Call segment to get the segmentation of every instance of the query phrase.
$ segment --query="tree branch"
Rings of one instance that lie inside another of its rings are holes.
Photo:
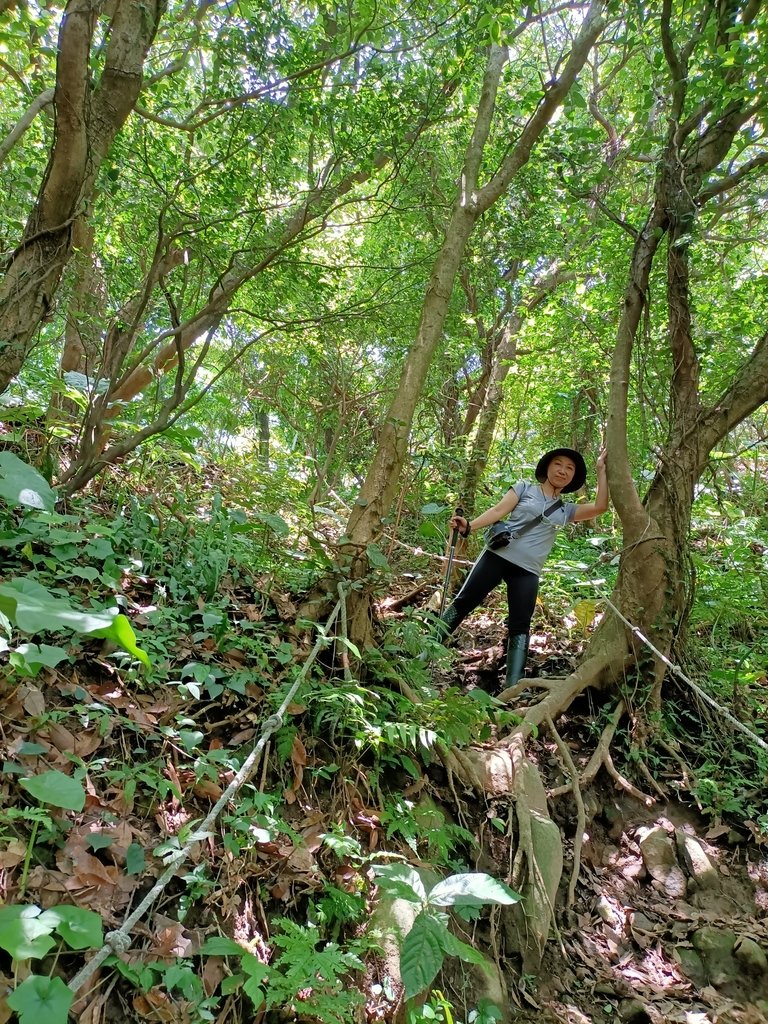
[[[563,102],[586,60],[590,50],[604,28],[605,20],[603,15],[604,5],[600,0],[593,0],[582,24],[562,74],[545,92],[536,109],[527,122],[517,142],[493,177],[478,193],[478,209],[483,213],[505,192],[518,170],[527,163],[534,145],[558,108]]]
[[[710,452],[734,427],[768,401],[768,330],[756,344],[748,360],[742,365],[730,386],[711,407],[701,410],[700,420],[703,424],[699,449],[699,471],[703,470],[708,461]]]
[[[702,206],[709,200],[739,185],[743,180],[751,175],[753,171],[760,170],[768,166],[768,151],[749,160],[736,171],[707,185],[701,189],[696,198],[696,206]]]
[[[49,88],[38,94],[19,119],[16,124],[0,143],[0,167],[10,152],[19,140],[30,127],[38,113],[46,107],[52,104],[54,99],[54,88]]]

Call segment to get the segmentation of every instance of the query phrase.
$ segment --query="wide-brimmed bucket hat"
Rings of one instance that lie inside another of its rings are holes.
[[[574,477],[568,485],[562,488],[561,493],[570,493],[579,490],[585,483],[587,474],[584,459],[578,451],[564,447],[551,450],[541,457],[536,467],[535,476],[538,481],[542,482],[546,480],[548,467],[551,461],[558,456],[564,456],[570,459],[575,465]]]

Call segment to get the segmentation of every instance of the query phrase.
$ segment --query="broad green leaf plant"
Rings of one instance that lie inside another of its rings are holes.
[[[47,588],[29,575],[0,583],[0,628],[5,627],[6,639],[0,636],[0,651],[10,651],[12,664],[25,675],[36,675],[43,666],[53,667],[67,656],[63,648],[25,643],[12,649],[9,644],[12,628],[31,635],[52,632],[65,632],[106,639],[133,656],[146,667],[150,666],[149,657],[138,645],[136,636],[127,617],[116,608],[100,609],[83,609],[62,598],[54,596]],[[39,472],[9,452],[0,452],[0,496],[8,508],[6,518],[11,521],[12,510],[19,507],[53,515],[57,495]]]
[[[485,904],[512,905],[520,901],[521,897],[505,884],[485,873],[460,873],[452,875],[428,889],[418,871],[409,865],[398,863],[374,866],[378,886],[391,897],[417,904],[420,909],[400,948],[400,970],[406,998],[411,999],[428,989],[440,970],[446,956],[455,956],[468,963],[487,967],[487,960],[478,950],[459,939],[448,927],[450,918],[443,908],[452,907],[460,914],[472,914]]]
[[[100,947],[103,940],[102,920],[98,914],[88,909],[67,905],[57,905],[45,911],[35,905],[12,905],[0,907],[0,945],[16,962],[44,958],[57,944],[55,936],[73,951]],[[19,1024],[66,1024],[70,1007],[75,995],[60,978],[31,973],[7,998],[8,1006],[18,1014]]]

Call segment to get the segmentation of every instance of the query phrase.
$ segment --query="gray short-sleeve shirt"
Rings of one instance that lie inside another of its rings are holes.
[[[568,525],[573,519],[577,505],[572,502],[567,502],[550,516],[536,525],[518,539],[510,541],[508,545],[496,549],[491,552],[539,576],[554,543],[557,527]],[[520,499],[516,507],[506,521],[513,532],[541,514],[555,499],[545,496],[539,485],[519,481],[512,489]]]

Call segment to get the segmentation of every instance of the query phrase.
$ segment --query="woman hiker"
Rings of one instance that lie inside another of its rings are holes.
[[[508,639],[506,669],[506,686],[512,686],[523,675],[528,649],[530,623],[534,612],[541,570],[554,542],[557,527],[593,519],[607,510],[609,498],[606,474],[606,452],[602,451],[596,463],[597,491],[594,502],[582,504],[559,501],[561,495],[579,490],[586,481],[586,466],[581,453],[569,448],[556,448],[543,455],[535,469],[536,484],[519,481],[494,506],[471,521],[457,514],[450,519],[449,526],[467,537],[473,531],[498,524],[487,536],[487,545],[452,603],[441,616],[443,636],[451,634],[502,580],[506,582],[508,602]]]

